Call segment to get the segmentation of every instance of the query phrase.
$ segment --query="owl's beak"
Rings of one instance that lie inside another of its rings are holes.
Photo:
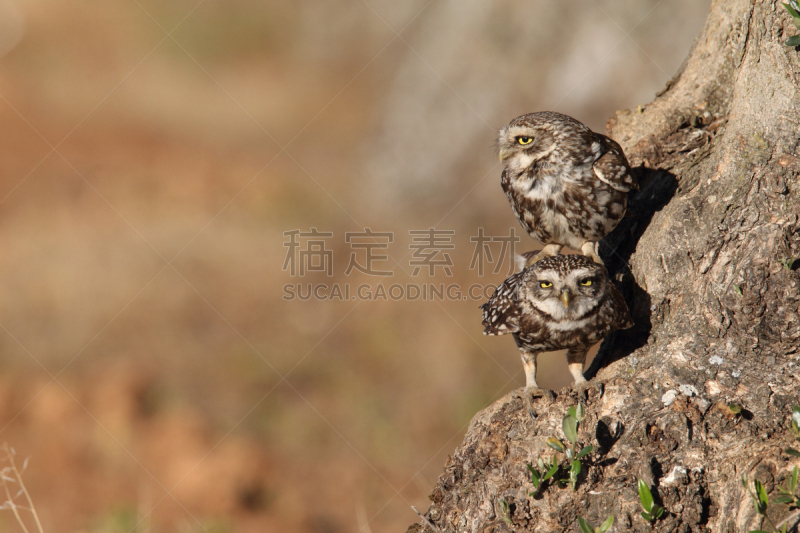
[[[502,162],[506,159],[511,155],[511,153],[508,149],[501,148],[499,151],[499,161]]]
[[[560,299],[566,308],[568,308],[572,297],[570,290],[565,288],[561,293],[560,295]]]

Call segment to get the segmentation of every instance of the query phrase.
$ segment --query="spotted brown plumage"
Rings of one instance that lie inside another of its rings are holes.
[[[559,253],[562,246],[568,246],[602,264],[597,252],[597,242],[610,233],[624,216],[627,205],[627,192],[638,189],[638,184],[621,147],[609,137],[595,132],[571,117],[553,112],[537,112],[517,117],[500,131],[498,144],[501,161],[506,164],[501,177],[501,184],[516,216],[529,235],[547,246],[535,259]]]
[[[604,267],[581,255],[560,255],[544,258],[504,281],[486,303],[482,305],[484,334],[489,335],[512,334],[521,353],[526,374],[526,388],[538,387],[536,380],[536,356],[541,352],[566,349],[569,366],[576,383],[585,381],[582,372],[584,361],[589,348],[615,330],[631,327],[633,323],[624,300],[609,278]]]

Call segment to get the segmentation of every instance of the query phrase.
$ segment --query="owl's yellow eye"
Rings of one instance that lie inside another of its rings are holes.
[[[548,281],[540,281],[539,283],[541,288],[548,288],[552,287],[552,283]]]
[[[517,142],[521,145],[526,145],[530,144],[533,140],[531,137],[521,136],[517,138]]]
[[[580,281],[580,285],[584,286],[588,286],[587,287],[592,285],[592,280],[589,278],[587,278]]]

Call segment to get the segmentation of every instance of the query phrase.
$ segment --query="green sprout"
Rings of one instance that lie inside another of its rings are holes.
[[[787,270],[792,270],[794,266],[794,263],[796,259],[793,257],[789,257],[787,258],[779,259],[779,263]]]
[[[790,0],[790,4],[782,3],[791,16],[794,24],[797,29],[800,29],[800,6],[796,0]],[[797,34],[786,40],[784,44],[787,46],[795,47],[800,45],[800,34]]]
[[[566,438],[570,445],[566,445],[559,439],[555,437],[550,437],[546,440],[546,444],[558,453],[565,455],[567,463],[563,468],[555,454],[549,462],[540,458],[537,461],[537,466],[528,463],[528,468],[531,474],[531,480],[535,490],[529,494],[533,497],[539,496],[547,485],[548,480],[552,480],[562,486],[568,482],[576,491],[579,476],[582,469],[582,459],[594,450],[592,446],[581,447],[578,441],[578,425],[585,417],[585,410],[583,404],[579,404],[569,408],[567,414],[562,421],[562,429]]]
[[[567,414],[562,421],[562,429],[566,437],[572,444],[572,448],[566,448],[565,452],[567,459],[570,463],[569,472],[569,481],[573,489],[576,490],[578,477],[582,468],[581,458],[592,452],[593,446],[579,447],[577,431],[579,423],[585,418],[585,413],[583,405],[580,401],[576,407],[570,407]]]
[[[638,490],[640,501],[644,510],[641,514],[642,517],[649,522],[652,522],[662,517],[664,509],[654,503],[654,499],[650,490],[646,483],[640,479],[638,481]]]
[[[528,464],[528,468],[531,474],[531,481],[534,486],[534,492],[529,493],[530,496],[535,497],[541,494],[542,490],[547,487],[547,483],[560,469],[556,456],[554,455],[550,464],[548,464],[539,457],[537,463],[538,469],[531,464]]]
[[[604,533],[608,531],[612,526],[614,521],[614,516],[610,515],[599,527],[593,527],[580,516],[578,518],[579,525],[582,533]]]
[[[777,532],[782,533],[786,533],[787,526],[785,523],[781,529],[778,528],[768,515],[769,504],[768,495],[765,487],[758,479],[753,482],[754,490],[750,488],[746,474],[743,474],[741,482],[746,491],[749,493],[752,499],[756,513],[764,517],[765,521],[770,525],[773,531],[769,532],[762,530],[752,530],[748,533],[771,533]]]
[[[790,429],[794,436],[795,436],[795,440],[800,441],[800,406],[793,406],[791,418],[790,423]],[[794,453],[789,454],[791,455],[800,456],[800,454],[795,450],[793,450]]]
[[[788,526],[787,522],[791,517],[785,519],[777,526],[768,515],[769,505],[768,495],[765,486],[758,480],[754,480],[752,489],[750,488],[746,474],[743,474],[741,482],[746,491],[750,494],[757,514],[761,515],[771,528],[771,531],[759,530],[752,530],[748,533],[786,533]],[[788,486],[778,487],[778,496],[773,498],[773,503],[788,505],[790,510],[800,508],[800,493],[798,493],[798,480],[799,474],[798,467],[795,466],[789,479]],[[793,406],[789,427],[796,440],[800,441],[800,406]],[[800,451],[790,447],[785,450],[788,455],[800,457]]]
[[[500,504],[501,508],[502,519],[506,524],[511,525],[515,525],[511,517],[511,511],[509,503],[503,498],[497,499]]]
[[[798,484],[798,468],[796,465],[789,480],[788,487],[780,487],[777,491],[781,494],[773,500],[776,503],[787,504],[790,508],[800,508],[800,496],[796,492]]]

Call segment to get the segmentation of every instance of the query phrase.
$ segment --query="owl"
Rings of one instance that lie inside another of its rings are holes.
[[[527,266],[544,257],[559,254],[563,246],[568,246],[602,264],[598,254],[598,242],[615,228],[626,212],[628,191],[638,189],[637,181],[620,146],[607,136],[593,132],[587,127],[571,117],[553,112],[538,112],[517,117],[500,131],[498,144],[500,161],[505,163],[501,183],[517,218],[529,235],[545,245],[542,251],[530,259]]]
[[[604,267],[586,256],[576,255],[559,255],[546,257],[505,280],[482,307],[484,335],[497,335],[512,334],[520,351],[526,376],[526,389],[539,388],[536,379],[536,362],[538,353],[566,349],[569,369],[576,383],[584,383],[583,368],[586,355],[590,347],[615,330],[628,328],[633,325],[628,309],[622,296],[609,279]]]

